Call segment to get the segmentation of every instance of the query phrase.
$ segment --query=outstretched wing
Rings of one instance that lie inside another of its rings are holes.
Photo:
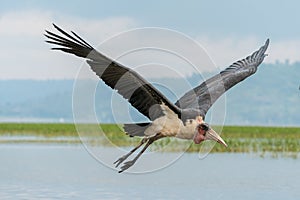
[[[140,112],[151,120],[163,115],[163,111],[160,105],[164,104],[180,116],[180,109],[169,101],[165,96],[144,79],[137,73],[131,69],[124,66],[100,53],[76,34],[72,32],[73,36],[67,33],[53,23],[54,26],[63,36],[58,35],[47,30],[45,35],[48,39],[46,42],[57,45],[59,46],[51,49],[56,50],[60,50],[81,57],[86,58],[88,63],[93,71],[105,82],[105,84],[116,90],[122,96],[129,101],[131,105],[135,107]]]
[[[266,55],[265,53],[268,47],[269,43],[269,39],[267,39],[264,45],[260,49],[256,51],[251,55],[245,58],[234,63],[227,68],[216,75],[210,78],[197,87],[189,91],[180,98],[180,99],[174,104],[183,109],[186,108],[194,108],[199,109],[206,114],[209,109],[218,98],[229,89],[235,85],[256,72],[257,68],[262,62]]]

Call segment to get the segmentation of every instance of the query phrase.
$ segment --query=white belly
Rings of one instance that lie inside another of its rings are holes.
[[[198,124],[195,120],[191,120],[191,121],[184,124],[178,117],[175,113],[166,106],[162,105],[164,112],[165,115],[153,121],[151,126],[145,130],[145,135],[147,136],[151,136],[157,134],[155,133],[160,133],[168,137],[175,137],[183,139],[191,139],[194,137],[194,133],[196,128]]]

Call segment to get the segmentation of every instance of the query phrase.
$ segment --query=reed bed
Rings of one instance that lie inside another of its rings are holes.
[[[296,158],[300,151],[300,127],[270,127],[248,126],[225,126],[223,127],[215,127],[217,131],[222,129],[221,135],[228,145],[228,149],[219,144],[215,144],[211,142],[204,145],[195,145],[190,141],[186,141],[173,138],[165,138],[155,142],[150,149],[166,152],[175,152],[180,151],[195,152],[204,151],[236,153],[258,153],[262,156],[270,154],[276,158],[279,154],[286,155],[290,155]],[[87,141],[91,144],[95,145],[110,146],[110,145],[130,147],[135,145],[139,142],[140,138],[136,137],[132,138],[128,137],[123,131],[122,126],[117,124],[103,124],[99,125],[91,124],[84,124],[76,125],[72,124],[34,123],[0,123],[0,143],[58,143],[79,144],[83,141]],[[209,149],[203,150],[204,147]]]

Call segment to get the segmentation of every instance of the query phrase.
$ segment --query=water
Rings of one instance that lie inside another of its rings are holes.
[[[211,154],[203,160],[199,160],[197,153],[185,154],[178,160],[168,167],[151,173],[141,174],[119,174],[114,170],[102,165],[96,160],[80,145],[18,144],[18,145],[12,144],[8,145],[0,145],[0,200],[9,200],[62,199],[88,200],[109,199],[220,199],[224,200],[229,199],[300,199],[300,159],[284,158],[261,158],[257,155],[243,154]],[[158,162],[172,154],[156,154]],[[106,149],[106,154],[110,149]]]

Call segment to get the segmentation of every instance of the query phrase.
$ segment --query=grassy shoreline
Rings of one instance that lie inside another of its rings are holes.
[[[135,146],[141,138],[130,138],[124,133],[120,125],[114,124],[103,124],[99,125],[91,124],[82,124],[76,127],[74,124],[36,123],[0,123],[0,144],[13,143],[57,143],[80,144],[81,142],[78,132],[79,131],[81,138],[88,138],[89,142],[93,143],[96,145],[108,146],[112,144],[119,146]],[[280,153],[291,153],[294,155],[300,152],[300,127],[271,127],[249,126],[223,126],[221,135],[227,143],[230,148],[226,148],[218,144],[213,147],[212,152],[231,152],[248,153],[253,152],[263,154],[269,152],[277,154]],[[188,141],[165,138],[154,143],[153,148],[161,149],[168,145],[167,151],[179,151],[186,150],[189,152],[198,152],[202,145],[196,145]],[[220,127],[215,127],[218,133],[221,131]]]

